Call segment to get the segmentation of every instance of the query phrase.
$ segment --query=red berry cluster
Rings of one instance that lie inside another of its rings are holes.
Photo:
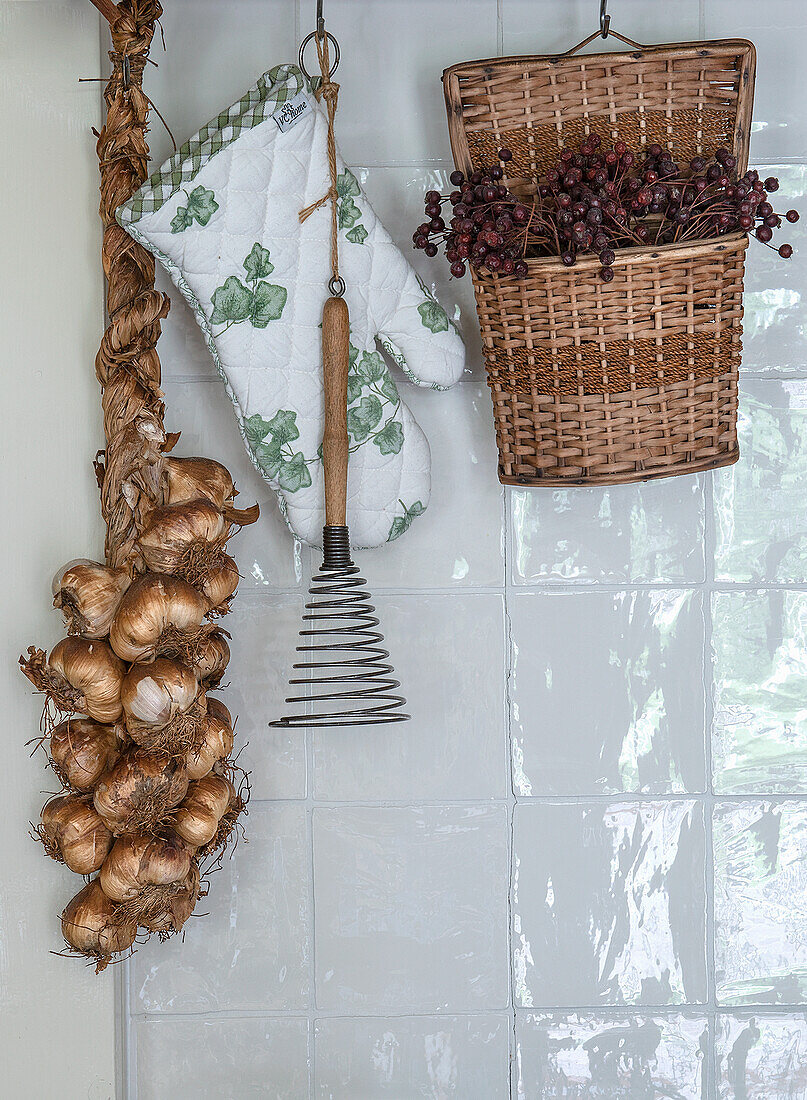
[[[737,178],[735,157],[723,147],[709,157],[696,156],[683,171],[668,150],[655,143],[637,153],[620,140],[604,151],[597,135],[591,134],[582,141],[577,152],[564,147],[555,167],[529,189],[529,199],[512,193],[503,181],[512,152],[506,148],[499,150],[500,165],[472,173],[467,179],[461,171],[451,172],[450,181],[455,189],[447,197],[432,189],[425,196],[426,221],[413,233],[414,246],[435,257],[441,241],[453,276],[464,276],[467,264],[493,273],[524,278],[530,257],[557,256],[570,267],[580,254],[597,253],[601,264],[600,276],[605,282],[612,280],[616,249],[707,239],[738,231],[753,232],[767,246],[784,218],[793,223],[800,219],[795,209],[779,216],[768,200],[780,185],[774,176],[762,181],[754,169]],[[790,258],[794,249],[787,243],[777,249],[782,258]],[[453,207],[448,227],[442,212],[446,201]]]

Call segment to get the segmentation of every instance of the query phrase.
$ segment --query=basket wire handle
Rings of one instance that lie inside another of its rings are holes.
[[[568,57],[574,54],[599,37],[605,39],[610,35],[639,50],[645,50],[646,46],[611,29],[611,17],[607,12],[607,0],[600,0],[600,11],[599,28],[579,43],[558,56],[563,57]]]

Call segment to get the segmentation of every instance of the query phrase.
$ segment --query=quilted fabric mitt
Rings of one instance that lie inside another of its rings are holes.
[[[256,467],[275,490],[290,528],[306,542],[317,544],[323,526],[321,320],[330,272],[330,210],[327,202],[301,223],[298,213],[328,192],[327,120],[296,65],[273,68],[240,100],[181,147],[116,214],[121,226],[161,261],[192,308],[232,399],[243,438]],[[377,218],[353,174],[338,159],[338,205],[340,264],[351,320],[348,428],[350,439],[348,521],[356,547],[373,547],[400,536],[427,507],[430,494],[430,456],[427,440],[401,397],[377,345],[381,346],[415,383],[440,390],[460,380],[465,350],[447,314],[416,275]]]

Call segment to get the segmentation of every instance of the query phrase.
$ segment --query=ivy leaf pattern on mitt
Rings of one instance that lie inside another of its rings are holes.
[[[229,276],[223,285],[215,289],[212,296],[213,311],[210,318],[211,325],[225,324],[225,329],[248,320],[254,328],[265,329],[270,322],[280,318],[287,300],[287,290],[283,286],[266,282],[264,277],[272,274],[274,267],[270,260],[270,251],[256,242],[242,264],[249,287],[245,286],[237,276]]]
[[[399,503],[404,510],[404,514],[394,519],[391,526],[387,541],[391,542],[398,538],[408,530],[414,519],[421,515],[425,512],[425,508],[421,501],[415,501],[409,508],[399,499]]]
[[[449,330],[449,322],[448,317],[444,309],[435,300],[429,300],[418,306],[418,313],[420,314],[422,325],[434,333]]]
[[[355,244],[363,244],[367,238],[368,234],[364,225],[360,224],[361,210],[353,200],[360,195],[360,188],[355,176],[350,169],[346,169],[337,176],[336,187],[338,197],[337,212],[338,228],[349,230],[345,235],[347,240]]]
[[[403,427],[397,418],[401,404],[397,387],[389,373],[380,351],[361,351],[351,344],[349,348],[348,401],[347,426],[352,452],[371,440],[383,455],[399,453],[403,444]]]
[[[302,451],[295,451],[290,444],[299,437],[299,430],[296,423],[297,413],[291,410],[280,410],[267,422],[257,413],[243,420],[243,431],[261,469],[271,478],[277,478],[279,484],[288,492],[295,492],[312,484],[309,464],[319,460],[319,456],[307,460]]]
[[[219,204],[215,199],[214,192],[199,185],[189,193],[185,192],[187,200],[187,206],[178,206],[176,214],[170,225],[172,233],[179,233],[190,227],[195,220],[202,226],[206,226],[212,216],[219,208]]]

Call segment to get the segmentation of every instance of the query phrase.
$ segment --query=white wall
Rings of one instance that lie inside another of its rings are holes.
[[[102,1100],[115,1094],[114,973],[97,977],[79,961],[55,957],[62,944],[57,917],[82,880],[44,856],[27,834],[29,820],[36,820],[46,793],[58,787],[39,752],[31,760],[26,742],[37,735],[41,707],[18,670],[17,658],[31,642],[48,649],[60,636],[60,619],[51,606],[49,577],[66,559],[103,554],[102,527],[91,460],[103,441],[94,358],[103,323],[96,165],[91,127],[99,124],[98,85],[77,83],[78,76],[99,76],[99,20],[89,3],[0,2],[0,218],[3,260],[0,270],[0,320],[3,336],[0,508],[3,516],[2,571],[9,581],[2,603],[2,696],[4,761],[0,783],[3,825],[0,848],[0,1095],[40,1099]]]

